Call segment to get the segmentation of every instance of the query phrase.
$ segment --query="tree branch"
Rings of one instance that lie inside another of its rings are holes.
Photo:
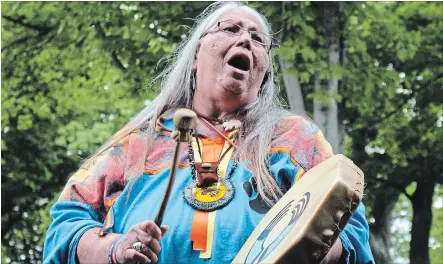
[[[398,109],[397,109],[387,113],[384,117],[380,117],[372,121],[373,125],[370,127],[374,128],[379,124],[386,120],[392,116],[397,113],[399,113]],[[407,97],[405,101],[403,103],[400,109],[401,109],[407,104],[409,100],[413,98],[415,96],[409,96],[411,97]],[[376,112],[378,112],[377,110]]]
[[[4,51],[13,46],[17,44],[21,44],[25,42],[34,38],[38,38],[48,34],[53,28],[53,27],[37,25],[32,24],[24,22],[24,17],[22,16],[19,18],[14,18],[4,15],[6,16],[1,16],[6,20],[38,32],[38,34],[36,35],[30,36],[26,36],[19,39],[15,40],[8,44],[3,47],[1,51]]]
[[[119,59],[116,53],[116,51],[112,51],[111,56],[114,62],[120,70],[122,70],[126,75],[126,69],[122,63]]]
[[[367,182],[371,182],[373,183],[378,182],[395,189],[401,192],[402,193],[412,202],[413,197],[409,194],[406,191],[406,187],[400,184],[389,180],[377,178],[369,178],[368,177]]]
[[[111,57],[113,61],[116,65],[125,75],[127,74],[127,70],[119,59],[115,50],[114,49],[111,53]],[[101,26],[100,22],[96,22],[92,24],[95,26],[96,30],[101,38],[104,39],[108,38],[107,37],[102,27]]]
[[[24,18],[26,18],[22,16],[19,18],[14,18],[6,15],[2,16],[5,20],[6,20],[22,26],[39,32],[43,32],[47,33],[49,31],[53,29],[53,27],[37,25],[32,24],[24,22]]]
[[[93,24],[96,29],[96,30],[102,38],[106,38],[105,32],[104,31],[102,27],[101,26],[100,22],[97,22],[93,23]]]
[[[408,97],[405,97],[404,101],[399,109],[401,109],[407,104],[410,99],[415,98],[419,96],[421,91],[422,91],[429,85],[433,84],[434,81],[443,77],[443,73],[439,73],[441,74],[437,74],[433,80],[420,86],[420,90],[417,90],[409,95]],[[392,116],[397,113],[399,113],[398,109],[397,109],[388,113],[383,117],[379,117],[367,123],[371,123],[373,124],[369,126],[369,128],[375,128],[381,123]],[[368,127],[368,126],[361,128],[357,130],[354,131],[358,132],[364,129],[368,129]]]
[[[12,46],[18,44],[26,42],[28,40],[36,37],[39,36],[39,35],[35,36],[28,36],[15,40],[8,44],[4,46],[1,50],[2,52],[6,50]]]

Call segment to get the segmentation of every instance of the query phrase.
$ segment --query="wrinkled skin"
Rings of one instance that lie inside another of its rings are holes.
[[[194,107],[198,111],[210,116],[221,118],[225,115],[232,113],[257,100],[259,90],[265,74],[269,67],[269,59],[267,49],[261,45],[252,41],[249,32],[243,31],[241,35],[237,36],[230,35],[220,31],[215,27],[201,39],[199,49],[196,56],[193,69],[196,73],[196,89],[193,103]],[[253,30],[264,31],[258,19],[243,9],[239,8],[230,11],[221,17],[219,21],[231,20],[246,29]],[[248,57],[250,62],[249,70],[243,71],[229,65],[228,62],[233,56],[240,54]]]
[[[145,221],[131,227],[127,233],[121,237],[121,241],[118,245],[116,252],[116,258],[119,264],[134,263],[138,262],[145,263],[157,262],[158,258],[157,256],[161,249],[159,241],[164,234],[168,229],[165,227],[160,228],[152,221]],[[142,251],[138,252],[132,248],[133,243],[138,242],[138,241],[142,242],[143,246]]]

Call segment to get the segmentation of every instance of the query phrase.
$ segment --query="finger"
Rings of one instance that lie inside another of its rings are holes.
[[[159,241],[153,237],[151,235],[140,230],[140,234],[137,235],[136,239],[142,243],[142,252],[152,260],[152,256],[148,255],[149,251],[152,251],[152,254],[154,254],[156,259],[156,255],[160,252],[161,249]]]
[[[136,256],[134,258],[134,264],[149,264],[154,262],[150,259],[150,258],[143,254],[139,252],[138,252]]]
[[[147,244],[147,245],[157,256],[160,253],[161,249],[161,247],[159,241],[155,239],[153,239],[150,244]]]
[[[147,233],[144,231],[140,229],[136,231],[138,232],[137,233],[136,238],[138,242],[139,240],[143,244],[147,246],[149,246],[153,240],[156,240],[151,234]]]
[[[151,235],[158,240],[162,239],[161,238],[161,234],[162,234],[161,230],[153,221],[149,220],[140,223],[139,226],[141,230]]]
[[[137,262],[146,263],[151,263],[151,260],[145,255],[144,254],[133,249],[128,249],[126,250],[125,250],[123,255],[125,260],[135,261],[137,264]]]
[[[142,225],[139,225],[141,230],[145,232],[149,233],[155,238],[159,240],[160,238],[164,236],[165,233],[169,230],[169,226],[161,226],[159,230],[158,226],[153,222],[151,221],[144,221],[147,223],[139,223]],[[158,231],[160,231],[161,235],[160,237],[156,237],[158,236]],[[155,225],[156,226],[151,226],[151,224]],[[153,231],[155,232],[150,232]],[[148,225],[150,226],[147,226]]]
[[[143,254],[146,256],[155,263],[156,261],[157,263],[158,259],[157,255],[152,249],[152,248],[145,246],[143,250]]]
[[[168,230],[169,228],[169,226],[161,226],[160,228],[162,233],[162,238]]]
[[[144,246],[149,248],[156,254],[158,254],[159,253],[161,249],[160,244],[158,240],[154,238],[150,235],[146,233],[144,233],[137,236],[138,241],[140,241]]]

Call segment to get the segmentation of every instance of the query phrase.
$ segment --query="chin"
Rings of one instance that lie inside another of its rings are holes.
[[[233,94],[237,95],[242,94],[248,91],[248,89],[247,85],[244,81],[234,80],[236,79],[224,83],[223,88]]]
[[[240,95],[244,93],[245,91],[245,90],[242,86],[238,85],[232,85],[234,86],[230,86],[225,89],[227,90],[231,93],[236,95]]]

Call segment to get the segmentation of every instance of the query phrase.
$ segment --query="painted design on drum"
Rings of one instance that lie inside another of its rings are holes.
[[[265,259],[279,244],[286,236],[296,224],[305,210],[310,200],[310,193],[306,192],[300,200],[296,204],[295,200],[291,200],[272,220],[261,233],[251,248],[244,263],[259,263]]]

